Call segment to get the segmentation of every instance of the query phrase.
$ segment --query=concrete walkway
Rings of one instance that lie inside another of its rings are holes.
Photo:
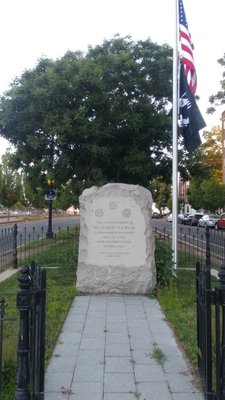
[[[10,268],[0,273],[0,282],[4,281],[10,277],[18,272],[18,269],[16,269]]]
[[[173,333],[167,324],[157,300],[141,296],[105,295],[93,295],[89,296],[80,296],[75,298],[66,319],[45,376],[45,400],[184,400],[204,400],[203,394],[195,387],[195,379],[184,357],[177,344]]]

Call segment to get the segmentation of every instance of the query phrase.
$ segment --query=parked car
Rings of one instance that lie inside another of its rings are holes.
[[[181,213],[182,214],[178,214],[178,223],[183,223],[180,221],[184,220],[185,216],[185,215]]]
[[[187,214],[183,216],[185,217],[179,220],[179,219],[178,217],[178,222],[182,224],[186,224],[186,221],[189,216],[189,214]]]
[[[159,219],[160,218],[160,214],[157,212],[153,212],[152,214],[152,218]]]
[[[224,229],[225,227],[225,213],[222,213],[218,218],[215,224],[215,229]]]
[[[204,214],[203,217],[198,220],[198,226],[201,227],[207,227],[207,226],[211,228],[215,228],[215,225],[219,217],[218,215],[208,214]]]
[[[182,222],[186,225],[197,226],[198,226],[198,223],[199,219],[203,217],[203,214],[198,213],[194,213],[196,214],[190,215]]]
[[[168,214],[166,218],[167,222],[172,222],[172,213]]]

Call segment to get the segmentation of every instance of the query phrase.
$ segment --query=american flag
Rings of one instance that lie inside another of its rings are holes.
[[[197,86],[197,77],[194,63],[193,50],[194,48],[190,33],[189,31],[183,4],[183,0],[179,0],[179,27],[180,37],[181,51],[181,55],[183,63],[184,66],[188,84],[193,94],[194,95],[195,95]]]

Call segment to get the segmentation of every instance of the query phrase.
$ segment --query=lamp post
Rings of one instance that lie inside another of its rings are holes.
[[[52,186],[53,181],[49,179],[49,181],[48,179],[49,188],[45,195],[45,201],[46,199],[49,203],[48,210],[48,227],[46,235],[46,238],[51,239],[53,238],[52,223],[52,209],[53,201],[56,197],[56,195],[55,191]]]
[[[49,200],[48,213],[48,230],[47,228],[46,238],[51,239],[53,238],[52,223],[52,200]]]

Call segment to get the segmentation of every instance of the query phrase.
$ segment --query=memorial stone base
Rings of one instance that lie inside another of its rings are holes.
[[[121,294],[147,294],[154,289],[156,276],[154,255],[155,245],[151,222],[152,198],[151,193],[146,189],[140,186],[114,183],[99,187],[93,187],[84,191],[80,197],[80,233],[77,275],[77,290],[82,293],[106,294],[110,293]]]

